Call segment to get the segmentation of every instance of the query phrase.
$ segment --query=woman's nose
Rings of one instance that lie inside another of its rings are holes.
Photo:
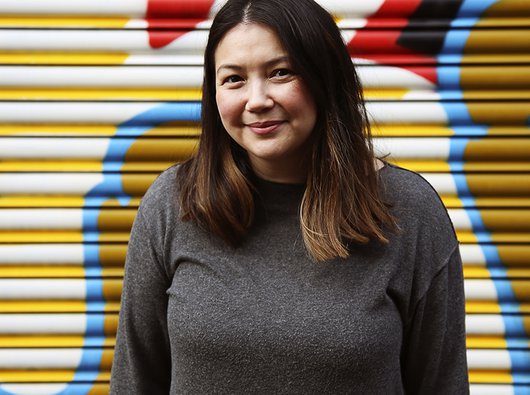
[[[270,108],[275,104],[269,93],[266,81],[255,81],[248,84],[248,95],[246,105],[245,107],[247,111],[254,112],[258,112]]]

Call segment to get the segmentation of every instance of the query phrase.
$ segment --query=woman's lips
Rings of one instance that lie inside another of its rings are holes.
[[[264,122],[256,122],[248,124],[247,125],[250,129],[252,131],[257,134],[262,135],[268,134],[274,132],[282,123],[283,125],[283,121],[266,121]]]

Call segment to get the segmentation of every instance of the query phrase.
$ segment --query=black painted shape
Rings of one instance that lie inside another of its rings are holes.
[[[446,34],[451,28],[450,23],[456,16],[464,0],[423,0],[414,13],[410,16],[408,25],[403,29],[401,34],[397,41],[398,45],[412,50],[417,53],[432,55],[438,54],[443,47]],[[424,30],[432,27],[436,30]]]

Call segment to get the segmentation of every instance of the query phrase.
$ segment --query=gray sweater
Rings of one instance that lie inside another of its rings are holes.
[[[257,181],[260,199],[257,219],[243,245],[234,249],[191,223],[180,221],[175,175],[178,167],[169,168],[156,180],[143,199],[132,230],[127,259],[117,341],[111,379],[111,394],[451,394],[468,394],[465,340],[462,268],[455,234],[445,209],[436,193],[426,181],[416,174],[387,164],[379,173],[386,198],[401,230],[390,235],[390,244],[352,245],[350,258],[316,263],[309,258],[302,241],[297,214],[304,186]]]

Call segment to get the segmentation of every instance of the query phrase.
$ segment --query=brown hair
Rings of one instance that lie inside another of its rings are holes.
[[[235,247],[243,239],[253,222],[255,205],[252,181],[253,174],[245,151],[231,138],[222,125],[215,98],[215,51],[220,41],[228,31],[241,23],[257,23],[266,25],[274,30],[290,56],[293,67],[307,85],[316,103],[317,119],[306,187],[300,209],[301,230],[308,253],[317,261],[349,256],[348,243],[366,243],[371,240],[387,242],[383,229],[388,225],[391,229],[395,223],[381,197],[369,126],[360,82],[338,28],[329,13],[312,0],[229,0],[216,15],[211,27],[205,53],[202,104],[202,130],[198,153],[179,168],[178,177],[181,193],[181,215],[183,220],[193,220]]]

